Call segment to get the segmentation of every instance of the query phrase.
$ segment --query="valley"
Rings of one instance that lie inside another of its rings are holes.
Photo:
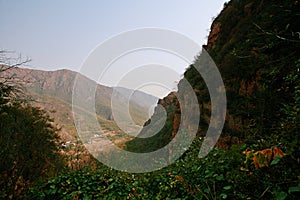
[[[188,65],[175,91],[160,99],[145,93],[124,88],[103,86],[75,72],[66,69],[54,71],[35,70],[18,67],[22,63],[11,65],[0,63],[0,161],[0,199],[171,199],[183,199],[216,200],[229,199],[298,200],[300,195],[300,4],[298,0],[275,1],[253,0],[230,0],[223,5],[223,9],[212,21],[206,43],[193,62]],[[222,103],[211,92],[226,93],[226,113],[213,112],[213,102]],[[215,77],[208,66],[211,60],[202,57],[208,52],[221,75],[224,86],[216,84]],[[74,82],[78,76],[87,86],[74,91]],[[210,88],[198,69],[207,70],[208,78],[214,87]],[[189,145],[190,130],[195,131],[195,136]],[[196,118],[190,117],[196,111],[201,111]],[[112,142],[116,145],[118,153],[112,150]],[[184,88],[186,81],[190,86],[191,90]],[[205,155],[199,153],[204,146]],[[192,103],[190,97],[194,97],[196,104]],[[221,118],[224,114],[225,119],[224,126]],[[99,156],[106,162],[98,162]],[[188,127],[182,132],[181,125]],[[208,130],[215,134],[207,135]],[[219,131],[220,123],[224,129]],[[124,165],[128,170],[121,170]],[[114,114],[114,109],[120,112]]]

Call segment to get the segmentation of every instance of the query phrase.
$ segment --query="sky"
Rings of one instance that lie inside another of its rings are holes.
[[[0,0],[0,50],[6,50],[13,51],[25,58],[27,57],[32,60],[29,64],[30,68],[46,70],[55,70],[65,68],[75,71],[80,71],[81,67],[92,51],[104,41],[120,33],[135,29],[150,27],[172,30],[182,34],[191,39],[201,46],[206,43],[209,31],[213,18],[219,14],[223,7],[225,0],[215,0],[211,1],[203,0],[192,0],[188,1],[178,0],[153,0],[149,1],[143,0],[89,0],[85,1],[81,0],[28,0],[24,1],[12,0]],[[183,63],[177,62],[179,66],[174,66],[175,71],[182,74],[187,66]],[[116,83],[107,78],[102,80],[104,85],[113,85]],[[110,73],[108,77],[113,76]],[[167,55],[164,60],[168,59]]]

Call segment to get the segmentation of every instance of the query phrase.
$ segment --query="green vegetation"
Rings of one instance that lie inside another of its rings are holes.
[[[15,84],[13,84],[9,78],[3,78],[1,75],[0,92],[1,90],[0,103],[0,144],[1,148],[0,153],[0,199],[10,199],[21,198],[24,194],[24,190],[33,184],[44,181],[48,178],[57,174],[63,166],[63,160],[58,152],[58,143],[59,139],[58,134],[58,129],[52,124],[52,120],[43,111],[38,108],[33,107],[20,98],[22,95],[22,89]],[[1,73],[10,70],[10,66],[1,65],[0,70]]]
[[[186,70],[184,77],[189,81],[198,97],[201,112],[198,136],[185,154],[173,164],[161,170],[149,173],[139,174],[133,174],[116,171],[100,164],[95,167],[88,166],[75,170],[66,169],[55,175],[55,169],[47,174],[52,178],[40,180],[37,176],[41,171],[32,171],[22,166],[28,163],[20,162],[32,158],[27,155],[23,148],[35,148],[24,138],[15,137],[19,140],[17,144],[9,143],[16,149],[0,147],[9,152],[0,156],[16,155],[21,164],[22,170],[16,170],[23,179],[29,176],[28,180],[36,183],[26,190],[26,196],[17,196],[15,189],[20,183],[17,176],[6,176],[2,168],[13,169],[16,165],[7,158],[3,158],[8,164],[1,165],[1,196],[5,198],[16,197],[30,199],[209,199],[272,199],[283,200],[298,199],[300,194],[300,66],[300,2],[296,0],[279,1],[245,0],[232,0],[224,5],[224,9],[214,21],[207,45],[204,46],[217,64],[225,84],[228,102],[228,108],[225,127],[216,147],[204,158],[200,159],[198,155],[210,118],[210,98],[205,84],[200,75],[195,68],[199,63],[199,55],[193,64]],[[34,134],[41,133],[55,133],[55,130],[47,125],[48,118],[42,118],[42,124],[35,124],[37,116],[44,116],[41,111],[18,104],[7,104],[10,89],[2,86],[0,114],[3,115],[5,107],[10,112],[0,121],[1,140],[6,146],[8,139],[2,139],[3,129],[12,134],[12,129]],[[171,94],[159,103],[166,108],[167,121],[161,133],[148,139],[136,139],[126,143],[128,151],[145,152],[152,151],[168,143],[178,128],[180,112],[180,106],[174,95]],[[14,184],[4,179],[16,177]],[[155,114],[150,120],[155,126]],[[42,156],[40,170],[44,169]],[[19,126],[13,123],[18,118]],[[47,145],[53,145],[52,138]],[[37,152],[33,149],[29,156]]]
[[[300,50],[300,2],[291,0],[286,1],[232,0],[225,5],[224,9],[214,21],[207,45],[204,46],[218,66],[225,84],[228,103],[227,117],[224,129],[217,145],[220,151],[225,151],[225,154],[219,154],[219,160],[226,159],[226,163],[217,168],[225,167],[227,171],[223,176],[225,183],[231,185],[223,196],[215,195],[208,197],[214,199],[224,198],[235,199],[244,199],[248,198],[255,199],[296,199],[295,195],[299,193],[300,172],[299,125],[300,112],[299,105],[299,92],[300,72],[299,68]],[[198,97],[201,113],[198,136],[204,136],[210,119],[210,100],[208,91],[204,81],[196,69],[200,64],[200,54],[191,66],[186,70],[184,77],[189,81]],[[173,103],[166,105],[162,104],[166,109],[168,114],[168,120],[165,126],[169,131],[161,131],[158,135],[165,133],[164,137],[160,137],[159,143],[165,143],[169,141],[174,128],[175,119],[172,111]],[[220,182],[206,179],[211,188],[217,188],[215,193],[219,193],[225,185]],[[140,146],[132,142],[127,144],[129,149],[139,148],[148,149],[154,148],[151,142],[147,147],[147,142]],[[208,155],[206,166],[219,165]],[[284,157],[274,153],[273,149],[284,153]],[[242,162],[246,158],[246,167]],[[199,162],[193,164],[199,167]],[[192,177],[188,180],[193,180],[197,177]],[[242,152],[246,153],[242,159]],[[237,157],[229,157],[234,154]],[[235,165],[232,159],[236,160]],[[217,178],[219,173],[215,173]]]
[[[33,188],[28,192],[28,198],[33,199],[141,199],[283,199],[288,196],[286,199],[297,199],[297,195],[299,195],[300,187],[297,177],[299,174],[299,168],[295,165],[290,166],[291,162],[287,155],[278,161],[272,163],[270,167],[255,169],[252,162],[244,162],[248,159],[242,152],[246,149],[246,145],[238,146],[233,146],[229,149],[223,149],[215,148],[208,156],[203,159],[198,158],[199,147],[202,141],[198,138],[183,157],[168,167],[164,169],[150,173],[140,174],[132,174],[116,171],[104,166],[100,166],[95,170],[85,169],[75,172],[68,173],[49,180],[48,182]]]
[[[173,137],[172,135],[173,129],[173,121],[176,113],[175,110],[175,105],[178,101],[176,97],[174,97],[171,102],[167,103],[168,102],[164,102],[162,105],[166,110],[167,111],[166,116],[166,122],[163,127],[158,133],[153,136],[146,138],[135,138],[126,143],[126,149],[127,151],[144,153],[154,151],[163,147],[169,143]],[[156,110],[156,114],[151,117],[145,124],[144,128],[141,130],[140,135],[144,134],[146,135],[157,127],[162,127],[160,126],[162,114],[160,113],[164,112],[160,109],[158,107]],[[179,112],[180,114],[180,109]]]
[[[21,194],[23,189],[34,182],[38,182],[44,180],[48,177],[55,175],[63,165],[62,161],[58,152],[58,139],[57,130],[51,125],[50,120],[43,111],[28,105],[15,104],[1,107],[0,114],[1,117],[0,126],[1,162],[0,167],[0,175],[1,179],[0,183],[1,187],[4,191],[0,191],[0,196],[2,197],[11,198]]]

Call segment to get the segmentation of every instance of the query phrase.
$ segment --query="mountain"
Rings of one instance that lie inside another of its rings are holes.
[[[114,119],[114,114],[122,116],[122,114],[118,114],[118,112],[128,112],[128,111],[120,108],[126,107],[124,105],[129,102],[129,112],[134,122],[134,126],[141,127],[149,117],[151,114],[151,107],[157,102],[158,98],[140,91],[134,91],[129,89],[108,87],[97,84],[93,81],[81,75],[76,72],[64,69],[55,71],[46,71],[21,68],[13,68],[8,72],[7,76],[15,76],[21,83],[25,89],[26,93],[34,100],[32,104],[46,110],[49,114],[61,128],[61,136],[64,141],[75,141],[76,131],[73,120],[72,101],[73,88],[76,78],[82,77],[90,84],[96,84],[95,101],[95,109],[98,120],[104,133],[109,137],[120,141],[123,139],[128,140],[128,135],[125,135],[126,131],[120,129]],[[117,100],[116,103],[121,105],[116,109],[116,113],[112,113],[111,104],[112,97]],[[85,144],[91,140],[88,138],[81,138]],[[90,99],[86,99],[87,103],[91,103]],[[87,112],[84,108],[80,108],[83,112]]]
[[[296,77],[293,82],[288,82],[290,76],[298,77],[300,53],[300,39],[299,32],[300,28],[299,1],[285,1],[233,0],[224,4],[224,10],[213,20],[207,43],[203,47],[209,54],[218,67],[225,85],[227,100],[227,109],[225,126],[217,145],[221,147],[243,142],[251,143],[262,138],[278,138],[275,127],[280,127],[286,116],[283,113],[282,106],[294,102],[295,88],[292,84],[298,81]],[[158,106],[163,106],[168,114],[166,123],[156,137],[145,139],[138,138],[127,142],[127,150],[145,152],[157,150],[168,143],[175,136],[180,124],[181,107],[175,95],[172,93],[159,101]],[[200,112],[198,136],[205,136],[211,117],[211,101],[206,83],[196,69],[203,64],[200,53],[195,59],[194,63],[187,68],[184,77],[191,85],[198,99]],[[178,93],[184,93],[180,86],[184,82],[180,80]],[[159,113],[155,113],[149,121],[153,121]],[[146,127],[141,132],[145,131]]]
[[[294,200],[299,199],[300,193],[300,25],[300,4],[298,0],[273,1],[255,0],[232,0],[224,4],[224,8],[213,22],[207,43],[203,47],[206,51],[202,51],[188,68],[178,86],[178,90],[159,100],[153,114],[135,139],[126,142],[126,150],[151,154],[134,154],[139,159],[126,159],[130,157],[109,154],[110,160],[124,166],[128,160],[130,165],[140,164],[142,169],[161,163],[169,166],[149,173],[135,173],[121,172],[102,165],[99,170],[82,170],[61,175],[34,189],[32,197],[37,198],[74,198],[156,199],[289,199]],[[220,72],[225,85],[227,100],[227,106],[225,126],[215,148],[209,145],[206,134],[208,127],[215,128],[222,121],[217,119],[224,114],[215,114],[217,121],[212,117],[214,104],[209,92],[224,90],[216,85],[208,91],[207,80],[215,80],[214,76],[202,77],[197,69],[208,70],[209,59],[205,59],[207,50]],[[189,147],[183,146],[189,132],[179,131],[182,124],[188,129],[197,124],[197,137]],[[203,158],[199,158],[199,149],[207,145],[210,152]],[[186,118],[199,108],[200,116],[193,118]],[[198,101],[196,105],[189,102],[193,94]],[[191,91],[184,88],[187,80],[191,86]],[[122,99],[123,95],[116,93],[117,98]],[[131,93],[123,90],[125,96]],[[181,142],[178,146],[173,141]],[[156,130],[161,130],[154,136]]]

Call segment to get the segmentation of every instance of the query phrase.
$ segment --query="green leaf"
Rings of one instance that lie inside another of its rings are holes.
[[[54,185],[50,185],[50,186],[51,189],[55,189],[56,186]]]
[[[280,161],[281,158],[278,154],[275,158],[275,160],[274,158],[270,164],[272,166],[278,164],[279,160]]]
[[[228,190],[232,188],[232,186],[230,185],[226,186],[224,186],[223,189]]]
[[[223,193],[220,195],[222,199],[225,199],[229,196],[227,194]]]
[[[216,180],[220,181],[224,180],[224,178],[223,174],[221,174],[217,176],[216,179]]]
[[[289,187],[288,191],[289,193],[296,192],[300,192],[300,183],[296,186]]]
[[[276,200],[284,200],[287,196],[288,195],[284,192],[282,191],[276,194]]]

